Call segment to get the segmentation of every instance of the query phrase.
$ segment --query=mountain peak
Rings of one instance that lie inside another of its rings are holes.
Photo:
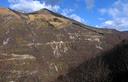
[[[52,11],[46,8],[44,8],[40,9],[40,10],[29,13],[27,14],[47,14],[54,13]]]
[[[42,8],[44,9],[39,9],[41,10],[37,11],[31,13],[27,13],[27,17],[28,16],[30,21],[38,20],[42,20],[49,23],[51,25],[57,28],[62,28],[67,26],[71,24],[71,21],[65,18],[64,18],[60,15],[56,13],[52,12],[52,11],[45,8]]]

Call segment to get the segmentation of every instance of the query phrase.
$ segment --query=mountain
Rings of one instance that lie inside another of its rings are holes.
[[[87,62],[91,61],[91,62],[99,59],[99,57],[102,58],[107,58],[107,53],[112,51],[117,46],[121,44],[126,45],[128,44],[124,44],[124,42],[126,43],[128,39],[128,32],[121,32],[116,30],[110,29],[101,29],[82,24],[81,23],[63,16],[59,14],[53,12],[46,9],[42,9],[38,11],[31,13],[23,13],[15,11],[10,9],[4,8],[0,8],[0,82],[59,82],[67,82],[69,81],[65,80],[62,79],[66,76],[73,78],[74,76],[72,77],[76,72],[80,73],[81,72],[76,70],[82,67],[83,70],[83,65],[88,66]],[[110,58],[112,57],[109,53],[110,59],[114,61],[118,61],[118,59]],[[70,81],[73,82],[80,82],[76,80],[74,81]],[[95,81],[91,81],[87,80],[87,82],[93,82]],[[116,58],[115,55],[113,56]],[[109,61],[109,56],[108,59]],[[87,74],[89,73],[88,71]]]

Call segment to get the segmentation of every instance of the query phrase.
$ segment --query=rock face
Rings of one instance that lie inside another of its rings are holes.
[[[78,67],[81,63],[82,63],[98,56],[103,52],[111,49],[122,41],[128,38],[128,33],[126,32],[120,32],[115,30],[94,28],[86,25],[84,25],[78,22],[55,13],[46,9],[43,9],[39,11],[25,14],[26,13],[21,13],[14,11],[10,9],[0,8],[0,82],[47,82],[56,81],[57,78],[61,76],[66,75],[69,71],[70,69]]]

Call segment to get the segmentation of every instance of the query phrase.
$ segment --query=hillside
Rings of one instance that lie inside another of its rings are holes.
[[[82,24],[76,21],[63,16],[53,12],[46,9],[42,9],[38,11],[31,13],[22,13],[9,9],[4,8],[0,8],[0,82],[47,82],[56,81],[58,77],[65,75],[69,73],[71,69],[74,69],[78,67],[83,63],[99,56],[105,55],[102,53],[112,49],[113,48],[120,43],[128,38],[128,33],[126,32],[122,32],[110,29],[102,29],[91,27],[87,25]],[[93,81],[87,81],[90,82],[95,82]],[[79,81],[74,81],[77,82]]]

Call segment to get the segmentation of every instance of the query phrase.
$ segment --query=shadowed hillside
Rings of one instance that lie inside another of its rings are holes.
[[[128,41],[124,41],[126,40],[123,41],[119,44],[117,45],[113,48],[109,50],[104,52],[103,54],[102,52],[102,55],[91,59],[81,64],[76,68],[71,69],[70,68],[69,73],[66,74],[66,75],[58,77],[58,79],[54,82],[118,82],[116,81],[121,82],[127,82],[128,80],[128,76],[127,78],[128,74]]]

